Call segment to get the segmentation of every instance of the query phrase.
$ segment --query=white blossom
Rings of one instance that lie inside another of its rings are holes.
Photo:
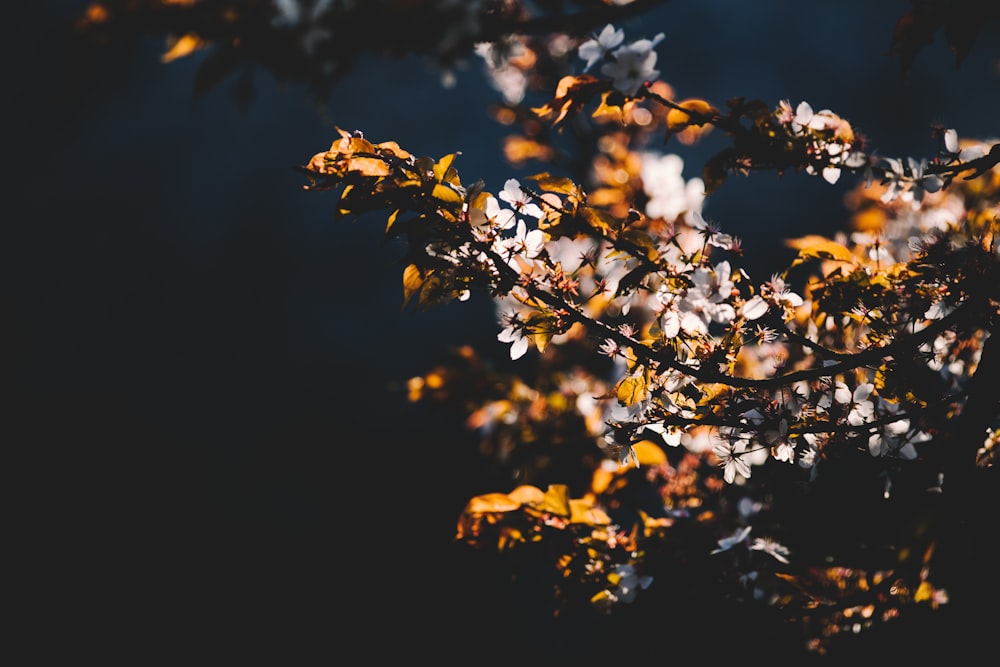
[[[578,52],[579,56],[586,61],[584,71],[588,70],[596,63],[607,55],[607,53],[622,43],[624,39],[624,31],[615,29],[613,25],[607,24],[602,30],[595,39],[589,40],[580,45]]]
[[[657,54],[653,48],[666,36],[661,32],[652,40],[639,40],[631,44],[620,47],[612,53],[613,61],[604,64],[601,70],[602,74],[612,78],[614,87],[627,96],[634,96],[645,81],[652,80],[659,76],[659,70],[655,69]]]

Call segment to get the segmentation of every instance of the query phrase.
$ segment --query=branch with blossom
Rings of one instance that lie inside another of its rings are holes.
[[[549,379],[559,387],[557,401],[513,381],[509,397],[485,402],[469,417],[500,452],[526,448],[558,420],[553,410],[578,415],[579,441],[603,449],[616,470],[599,466],[581,502],[608,519],[584,525],[586,549],[556,558],[571,561],[590,553],[581,569],[568,568],[561,601],[586,597],[604,608],[634,597],[614,590],[620,568],[642,571],[643,562],[617,548],[639,532],[645,550],[677,522],[701,517],[701,527],[714,532],[741,520],[718,505],[719,498],[704,490],[670,499],[678,469],[659,451],[683,449],[691,478],[749,489],[759,471],[790,465],[788,475],[815,481],[822,471],[855,460],[881,461],[886,495],[909,461],[943,475],[956,460],[975,468],[975,452],[966,444],[966,458],[942,454],[949,427],[984,376],[976,371],[997,317],[996,215],[983,208],[1000,186],[995,167],[973,180],[946,181],[916,201],[891,197],[862,182],[858,206],[877,206],[885,218],[876,250],[864,234],[840,241],[807,236],[792,243],[800,252],[793,265],[820,265],[800,294],[786,281],[788,272],[756,284],[738,264],[737,242],[703,219],[698,198],[663,208],[675,213],[653,217],[631,207],[624,218],[592,204],[582,184],[544,172],[534,175],[531,188],[510,178],[496,197],[480,183],[465,186],[454,166],[456,155],[419,159],[392,142],[372,143],[358,133],[342,131],[329,150],[317,154],[304,169],[313,189],[339,190],[337,209],[342,215],[387,209],[387,233],[409,239],[403,274],[403,298],[424,307],[467,298],[471,290],[484,290],[495,298],[500,326],[498,337],[516,361],[533,349],[544,358],[559,348],[611,358],[611,367]],[[480,497],[465,510],[461,533],[514,549],[526,532],[509,528],[515,516],[552,527],[577,525],[568,510],[551,511],[517,499],[486,507]],[[609,513],[623,485],[651,484],[665,505]],[[542,493],[547,471],[528,465],[512,475]],[[754,546],[781,565],[790,553],[774,536]],[[755,570],[757,591],[780,586],[789,573],[763,578]],[[633,480],[626,471],[660,467],[662,479]],[[928,599],[915,594],[893,599],[894,609]],[[923,230],[923,243],[912,245],[913,226]],[[941,212],[948,210],[954,221],[941,226]]]
[[[387,234],[407,239],[402,298],[423,308],[485,292],[495,300],[500,342],[514,361],[536,354],[541,364],[534,378],[498,377],[479,363],[473,385],[493,387],[489,396],[461,396],[484,446],[517,489],[474,497],[459,518],[459,540],[508,552],[549,545],[539,564],[553,579],[555,614],[584,605],[606,613],[635,599],[660,576],[651,564],[694,550],[707,555],[736,595],[780,606],[790,620],[808,619],[810,647],[822,652],[837,633],[891,620],[915,608],[947,604],[950,594],[931,578],[935,541],[885,545],[913,559],[876,559],[872,570],[828,564],[856,559],[834,540],[822,550],[796,541],[793,506],[773,488],[875,479],[882,500],[897,496],[908,478],[924,479],[925,495],[943,494],[950,517],[991,464],[1000,407],[988,385],[999,364],[993,334],[1000,305],[997,244],[1000,149],[992,142],[959,142],[955,129],[937,129],[938,152],[930,159],[876,158],[847,121],[831,111],[733,100],[724,114],[703,99],[673,100],[668,85],[655,79],[657,37],[630,42],[610,25],[579,46],[586,73],[561,77],[552,100],[533,112],[557,129],[595,103],[587,181],[542,171],[524,180],[508,179],[497,195],[459,178],[455,155],[419,159],[393,142],[372,143],[359,132],[344,132],[304,168],[312,189],[337,191],[339,215],[387,210]],[[785,270],[759,281],[742,264],[742,243],[703,216],[704,198],[730,174],[762,169],[800,170],[836,183],[845,172],[861,176],[851,198],[857,229],[831,239],[812,234],[786,241],[798,254]],[[648,149],[651,134],[693,144],[711,127],[725,133],[732,143],[708,162],[700,178],[684,179],[682,158]],[[411,399],[447,395],[446,373],[439,370],[410,382]],[[823,592],[829,586],[855,592],[846,598]]]

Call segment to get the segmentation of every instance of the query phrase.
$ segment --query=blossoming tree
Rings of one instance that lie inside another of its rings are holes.
[[[480,56],[503,102],[496,114],[521,130],[506,141],[505,156],[510,163],[540,165],[531,178],[510,178],[493,193],[480,181],[459,176],[459,155],[418,156],[389,138],[369,138],[360,130],[342,130],[301,168],[310,191],[333,191],[338,217],[383,212],[386,235],[407,242],[401,281],[404,301],[425,309],[483,292],[495,301],[497,339],[526,370],[517,376],[495,371],[471,349],[462,348],[453,363],[409,380],[410,399],[462,401],[487,457],[510,483],[471,498],[457,522],[457,539],[472,548],[498,550],[518,577],[529,570],[547,583],[552,615],[614,614],[699,558],[729,596],[768,608],[801,631],[810,651],[827,652],[839,637],[974,595],[973,568],[988,562],[984,525],[994,525],[995,465],[1000,399],[992,385],[1000,360],[993,333],[1000,310],[1000,259],[997,246],[1000,142],[960,137],[960,128],[935,127],[923,156],[883,156],[839,113],[798,100],[678,99],[656,66],[663,35],[630,35],[613,22],[574,32],[528,16],[519,3],[441,3],[464,17],[441,53],[467,46]],[[848,228],[832,237],[809,233],[783,241],[797,253],[785,269],[765,277],[743,262],[743,243],[703,213],[705,198],[732,177],[757,170],[809,173],[832,184],[855,177]],[[271,27],[297,30],[305,56],[325,53],[324,12],[349,11],[337,4],[276,2]],[[724,136],[725,147],[705,163],[700,177],[684,178],[682,157],[668,149],[693,145],[709,132]],[[885,512],[886,521],[908,521],[859,540],[845,539],[851,512]],[[905,68],[915,49],[914,14],[896,30]],[[524,103],[527,88],[550,90],[548,102],[531,108]],[[171,57],[191,51],[203,38],[176,43]],[[653,3],[589,3],[623,10]],[[873,505],[873,499],[896,503],[891,511]]]

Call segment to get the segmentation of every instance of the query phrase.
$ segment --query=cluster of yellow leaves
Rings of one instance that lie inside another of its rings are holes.
[[[389,158],[408,159],[410,154],[393,141],[376,144],[338,128],[339,139],[334,140],[329,150],[315,154],[308,163],[307,168],[320,174],[343,176],[350,172],[365,176],[385,177],[390,174]]]
[[[801,574],[773,573],[778,580],[788,584],[788,588],[774,597],[772,604],[794,610],[792,620],[799,616],[813,626],[814,639],[810,643],[810,649],[821,654],[826,653],[830,640],[840,634],[855,634],[871,628],[877,623],[891,621],[898,618],[913,605],[927,605],[935,609],[948,602],[948,592],[931,584],[929,563],[935,548],[932,542],[922,553],[922,566],[916,580],[911,581],[893,570],[868,571],[845,567],[823,567],[811,568]]]
[[[497,543],[501,551],[523,542],[538,541],[542,539],[539,521],[555,527],[568,527],[572,525],[583,525],[593,527],[605,527],[611,524],[609,516],[589,498],[571,499],[566,485],[550,485],[546,491],[530,485],[522,485],[507,494],[499,493],[490,493],[474,497],[468,502],[459,519],[456,538],[474,544],[483,536],[486,527],[495,525],[500,528]],[[522,517],[529,519],[527,525],[512,519]],[[537,526],[540,530],[531,530],[528,526]]]

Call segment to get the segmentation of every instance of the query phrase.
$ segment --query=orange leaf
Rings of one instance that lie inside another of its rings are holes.
[[[547,172],[543,172],[526,178],[533,180],[538,184],[539,188],[545,191],[566,194],[575,194],[577,186],[570,178],[552,176]]]
[[[530,485],[521,485],[514,489],[508,496],[510,498],[522,504],[537,504],[543,502],[545,495],[543,491],[537,487]]]
[[[799,250],[799,258],[804,259],[814,258],[848,262],[853,262],[853,256],[847,248],[836,242],[819,235],[809,235],[795,239],[786,240],[786,246]]]
[[[571,516],[571,509],[569,501],[569,495],[568,486],[561,484],[554,484],[549,486],[541,503],[535,506],[537,510],[566,517]]]
[[[381,142],[377,146],[383,153],[387,153],[401,159],[407,159],[412,156],[409,152],[403,149],[395,141]]]
[[[414,264],[410,264],[404,269],[403,276],[404,299],[403,304],[405,305],[417,291],[421,289],[424,279],[418,267]]]
[[[677,104],[683,109],[670,108],[666,116],[666,123],[668,131],[678,133],[677,138],[682,144],[693,145],[703,136],[710,132],[713,126],[708,121],[717,118],[719,114],[717,109],[703,99],[688,99]]]
[[[348,162],[348,171],[354,172],[366,176],[373,176],[378,177],[387,176],[390,172],[389,166],[381,159],[369,157],[352,157]]]
[[[599,188],[589,194],[587,201],[588,205],[599,207],[605,207],[624,203],[626,199],[625,194],[621,189],[615,188]]]
[[[515,135],[507,137],[504,141],[503,151],[506,159],[511,163],[515,165],[534,159],[545,162],[551,159],[553,155],[553,151],[551,147],[534,140]]]
[[[593,228],[603,234],[609,232],[618,230],[621,225],[620,221],[610,214],[602,210],[583,205],[578,211],[580,216]]]
[[[445,156],[433,166],[433,170],[436,180],[440,183],[449,182],[455,184],[457,183],[457,172],[451,167],[457,154],[453,153]]]
[[[492,512],[508,512],[516,510],[520,508],[521,504],[507,495],[500,493],[489,493],[472,498],[467,504],[464,510],[464,514],[478,514]]]
[[[678,106],[682,109],[670,108],[666,116],[666,122],[668,130],[679,131],[691,125],[700,126],[717,117],[719,113],[717,109],[705,100],[694,98],[679,102]]]
[[[643,440],[633,444],[632,447],[638,462],[641,466],[655,466],[663,464],[667,462],[667,458],[662,448],[650,440]]]
[[[448,186],[441,184],[436,184],[433,189],[432,196],[439,201],[450,203],[461,203],[463,200],[462,196],[457,192]]]
[[[178,59],[189,55],[199,49],[206,47],[209,44],[194,33],[189,33],[174,40],[170,46],[167,52],[162,55],[160,59],[162,63],[168,63]]]
[[[607,513],[601,509],[594,506],[592,500],[582,499],[571,499],[569,502],[571,510],[570,522],[576,524],[583,524],[592,526],[609,525],[611,520]]]

